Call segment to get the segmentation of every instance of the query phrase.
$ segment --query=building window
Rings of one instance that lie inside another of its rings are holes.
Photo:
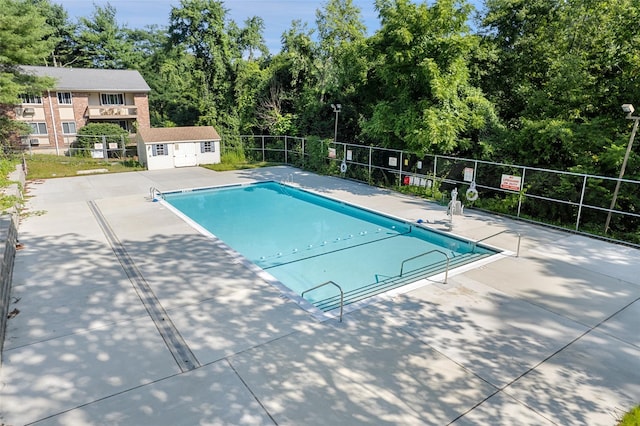
[[[42,97],[38,95],[22,94],[18,96],[21,100],[23,104],[42,104]]]
[[[34,135],[47,135],[47,130],[46,123],[44,122],[30,122],[32,123],[27,123],[32,127],[32,131],[31,134]]]
[[[120,93],[102,93],[101,96],[101,104],[104,105],[124,105],[124,95]]]
[[[61,104],[65,104],[69,105],[72,104],[72,97],[70,92],[57,92],[58,103]]]
[[[164,156],[168,155],[167,144],[153,144],[152,147],[152,152],[153,156]]]
[[[63,135],[64,134],[76,134],[76,123],[74,122],[62,122]]]
[[[127,131],[130,132],[130,127],[127,122],[128,121],[123,120],[119,120],[114,124],[118,124],[122,129]]]
[[[204,141],[206,142],[201,142],[201,153],[206,153],[215,152],[215,150],[214,143],[211,141]]]

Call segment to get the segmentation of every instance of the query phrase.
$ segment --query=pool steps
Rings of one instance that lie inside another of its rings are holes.
[[[397,276],[386,278],[357,289],[345,292],[343,298],[343,303],[345,306],[365,299],[403,286],[427,277],[442,273],[447,270],[447,259],[434,263],[426,267],[409,271]],[[448,259],[449,269],[476,261],[493,255],[493,253],[467,253]],[[339,308],[341,304],[341,296],[338,295],[312,302],[314,306],[323,311],[326,312]]]

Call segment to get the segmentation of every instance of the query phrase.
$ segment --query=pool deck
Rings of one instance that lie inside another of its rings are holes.
[[[0,375],[0,425],[306,425],[615,425],[618,418],[640,400],[640,250],[466,209],[464,217],[455,216],[451,231],[444,206],[338,178],[323,177],[286,167],[261,169],[219,173],[200,168],[90,175],[27,183],[29,215],[20,223],[19,238],[25,247],[16,254],[11,307],[21,312],[9,320]],[[322,321],[266,282],[248,266],[149,197],[150,186],[163,191],[269,179],[282,180],[291,176],[295,185],[412,221],[425,220],[428,226],[476,240],[509,229],[486,243],[515,252],[518,232],[523,234],[519,258],[508,254],[495,261],[451,274],[447,284],[432,282],[406,293],[390,295],[346,314],[342,324],[333,318]]]

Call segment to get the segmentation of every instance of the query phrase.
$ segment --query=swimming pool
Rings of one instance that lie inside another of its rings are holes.
[[[452,268],[493,255],[496,251],[407,222],[276,182],[269,181],[257,183],[168,193],[163,194],[166,202],[299,295],[317,285],[332,281],[342,288],[346,305],[442,272],[448,267]],[[334,286],[326,286],[303,295],[306,299],[323,311],[335,309],[340,303],[338,291]]]

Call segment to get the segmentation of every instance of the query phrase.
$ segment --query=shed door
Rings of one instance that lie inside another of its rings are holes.
[[[197,164],[196,153],[196,144],[192,142],[187,143],[174,143],[174,163],[175,167],[179,167],[194,166]]]

